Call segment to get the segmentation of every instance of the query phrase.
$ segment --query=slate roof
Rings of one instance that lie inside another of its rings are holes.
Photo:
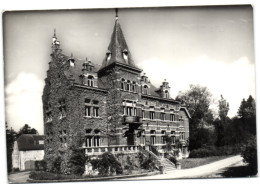
[[[104,62],[103,60],[102,68],[103,68],[109,65],[114,62],[117,62],[130,65],[131,66],[136,67],[133,60],[130,52],[126,43],[125,37],[124,36],[120,25],[118,19],[116,19],[114,29],[112,34],[110,43],[108,47],[108,52],[111,53],[111,58],[108,63],[105,58]],[[123,57],[123,52],[126,51],[127,51],[128,55],[128,61],[126,61]]]
[[[44,150],[44,144],[39,144],[39,141],[44,141],[44,137],[43,135],[29,134],[25,134],[21,135],[17,140],[18,148],[19,151],[38,150]]]

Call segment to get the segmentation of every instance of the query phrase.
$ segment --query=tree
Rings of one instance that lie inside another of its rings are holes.
[[[247,142],[247,145],[246,143],[245,148],[243,152],[242,153],[242,157],[244,158],[243,161],[249,164],[249,166],[250,174],[255,175],[256,175],[258,171],[257,166],[257,151],[256,136],[252,136]]]
[[[209,107],[212,101],[211,97],[212,95],[209,91],[207,87],[205,87],[198,85],[190,85],[190,89],[184,92],[180,92],[176,99],[182,103],[182,105],[186,106],[191,116],[190,123],[190,141],[189,139],[190,144],[189,148],[190,150],[199,148],[204,145],[210,143],[208,142],[212,142],[211,140],[212,136],[213,138],[212,131],[209,130],[209,125],[213,123],[213,115],[211,109],[209,109]]]
[[[216,145],[219,146],[223,146],[224,144],[223,140],[225,135],[225,128],[227,125],[228,116],[227,116],[229,109],[229,103],[225,100],[221,94],[221,99],[219,101],[219,106],[218,104],[219,109],[218,111],[219,115],[219,119],[216,119],[215,122],[215,130],[217,137]]]
[[[18,131],[17,136],[17,140],[19,137],[20,136],[23,134],[38,134],[38,131],[36,129],[32,128],[27,124],[26,124]]]
[[[243,99],[240,105],[238,112],[238,117],[241,119],[244,124],[244,129],[250,133],[256,135],[256,106],[254,98],[250,95],[247,100]]]
[[[8,172],[11,172],[12,170],[12,154],[14,142],[16,139],[16,134],[17,134],[12,128],[12,126],[9,130],[8,125],[6,121],[6,138],[7,154],[7,166]]]
[[[221,94],[221,99],[219,101],[219,106],[218,104],[219,109],[218,111],[220,120],[223,122],[226,122],[226,120],[228,116],[227,116],[229,109],[229,104],[226,100],[226,98],[225,100]]]

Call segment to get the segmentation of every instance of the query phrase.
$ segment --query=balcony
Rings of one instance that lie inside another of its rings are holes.
[[[84,150],[85,148],[85,154],[90,156],[91,155],[101,155],[105,152],[110,152],[114,154],[127,153],[135,153],[139,152],[140,148],[139,146],[133,145],[126,145],[124,146],[108,146],[92,147],[83,147]]]
[[[142,124],[142,122],[140,122],[140,117],[136,116],[124,116],[124,123],[122,124],[131,124],[129,123],[138,124]]]

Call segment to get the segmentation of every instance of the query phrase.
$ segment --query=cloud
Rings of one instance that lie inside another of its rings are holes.
[[[150,79],[152,83],[159,87],[164,79],[166,79],[169,81],[171,88],[171,95],[174,99],[179,91],[183,91],[189,89],[189,84],[199,84],[205,86],[207,86],[211,93],[212,93],[216,103],[220,97],[221,93],[227,100],[230,104],[229,116],[232,117],[236,115],[239,105],[243,98],[247,98],[250,94],[255,98],[255,70],[254,65],[250,63],[247,57],[242,57],[237,60],[233,62],[227,63],[221,61],[213,60],[205,55],[203,55],[193,60],[181,65],[177,65],[172,62],[162,61],[157,58],[153,58],[147,59],[140,63],[139,67],[144,69]],[[211,106],[217,110],[217,104]]]
[[[36,75],[29,73],[22,73],[17,74],[19,75],[11,82],[7,85],[5,90],[6,94],[6,99],[5,97],[6,105],[6,120],[8,123],[9,127],[13,127],[15,130],[19,130],[24,124],[28,124],[32,127],[37,129],[41,133],[43,133],[43,124],[42,103],[41,99],[44,83]]]

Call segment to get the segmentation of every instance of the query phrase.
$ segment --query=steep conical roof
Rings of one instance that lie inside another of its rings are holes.
[[[117,62],[125,64],[132,66],[135,66],[134,62],[131,56],[131,54],[126,43],[121,27],[119,23],[118,17],[116,16],[115,24],[113,32],[111,38],[110,44],[109,44],[107,53],[106,57],[103,62],[102,67],[104,67],[109,65],[112,63]],[[109,60],[108,58],[107,60],[109,54],[110,56]]]

